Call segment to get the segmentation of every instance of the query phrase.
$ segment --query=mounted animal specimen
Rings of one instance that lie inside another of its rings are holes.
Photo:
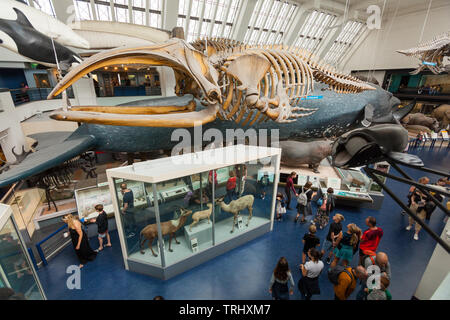
[[[189,228],[190,231],[192,231],[192,227],[199,223],[199,221],[206,219],[208,220],[208,223],[210,223],[210,216],[212,212],[212,207],[214,206],[210,203],[207,204],[208,209],[207,209],[200,211],[195,212],[192,216],[192,218],[193,222],[191,224]]]
[[[172,252],[171,245],[172,238],[174,238],[177,244],[181,244],[176,238],[176,233],[185,223],[188,216],[192,214],[192,210],[187,210],[180,207],[181,213],[179,219],[170,220],[165,222],[161,222],[161,230],[162,236],[169,235],[169,251]],[[153,256],[157,257],[157,254],[153,251],[152,244],[155,238],[158,238],[157,224],[151,224],[143,228],[140,234],[140,249],[141,254],[144,254],[143,246],[146,240],[148,240],[148,244]]]
[[[354,77],[337,72],[333,67],[318,63],[311,54],[298,48],[282,46],[250,46],[223,39],[206,40],[189,44],[181,39],[172,38],[164,44],[134,48],[118,48],[102,52],[87,59],[71,71],[61,80],[47,98],[51,99],[60,94],[77,80],[95,70],[117,64],[130,63],[167,66],[173,69],[176,81],[175,93],[179,96],[189,94],[200,100],[206,108],[195,110],[196,104],[191,102],[185,105],[129,107],[76,106],[66,110],[55,111],[51,116],[53,119],[106,125],[148,127],[191,127],[212,122],[218,118],[225,121],[233,121],[244,126],[271,120],[280,123],[296,122],[299,118],[312,116],[319,109],[302,107],[300,101],[314,90],[314,80],[328,85],[328,89],[343,94],[357,93],[368,90],[376,90],[372,86]],[[208,42],[207,56],[203,52],[202,42]]]
[[[448,104],[445,104],[441,105],[437,108],[433,110],[432,115],[432,117],[436,118],[441,124],[444,129],[450,124],[450,105]]]
[[[414,113],[408,115],[402,119],[401,123],[408,126],[415,125],[423,126],[434,131],[434,132],[438,132],[439,130],[439,123],[437,119],[430,117],[428,117],[421,113]]]
[[[249,212],[249,216],[246,225],[247,227],[252,217],[253,206],[254,200],[254,196],[252,195],[247,195],[235,200],[231,201],[228,205],[224,202],[224,198],[217,199],[217,201],[220,205],[221,209],[234,215],[232,231],[231,229],[230,233],[233,233],[235,226],[238,215],[239,216],[240,212],[246,208],[247,208]]]
[[[444,58],[449,57],[450,55],[450,32],[447,32],[437,36],[430,41],[426,42],[420,44],[416,47],[404,50],[398,50],[396,51],[407,56],[412,56],[421,60],[421,65],[414,71],[410,74],[417,74],[426,69],[427,68],[435,74],[439,74],[443,72],[450,72],[450,64],[444,65]]]
[[[332,147],[333,141],[324,141],[301,142],[297,141],[281,141],[279,145],[282,150],[281,163],[285,165],[290,166],[296,167],[303,164],[308,164],[309,168],[315,173],[319,173],[318,168],[322,160],[328,156],[332,155]]]

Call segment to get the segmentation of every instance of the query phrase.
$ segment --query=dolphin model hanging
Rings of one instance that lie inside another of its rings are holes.
[[[56,67],[55,52],[58,59],[61,70],[68,71],[75,64],[80,64],[82,60],[79,55],[66,47],[67,46],[89,49],[89,43],[84,39],[78,35],[69,27],[63,23],[39,10],[14,0],[2,0],[0,3],[0,46],[10,50],[40,64],[50,67]]]

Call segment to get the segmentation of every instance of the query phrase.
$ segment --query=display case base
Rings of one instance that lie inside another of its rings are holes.
[[[130,256],[127,260],[128,264],[128,270],[131,271],[147,275],[164,280],[167,280],[173,277],[208,261],[246,243],[267,233],[270,232],[270,221],[265,222],[237,236],[221,242],[221,239],[216,239],[216,245],[203,250],[200,244],[198,253],[189,256],[185,259],[179,261],[164,268],[147,262],[141,259],[138,259],[139,252]],[[147,252],[144,254],[148,255],[151,253]],[[234,233],[238,232],[237,227]],[[172,243],[175,252],[176,248]],[[166,260],[167,258],[167,250],[166,252]]]
[[[184,232],[186,241],[188,245],[191,244],[191,240],[196,239],[198,244],[206,243],[211,241],[212,229],[212,223],[208,219],[204,219],[204,220],[199,221],[199,223],[193,226],[191,231],[189,225],[184,227]]]

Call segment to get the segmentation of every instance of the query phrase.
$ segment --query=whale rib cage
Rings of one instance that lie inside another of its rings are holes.
[[[167,106],[142,108],[129,114],[121,107],[78,106],[66,111],[60,110],[53,113],[51,117],[58,120],[84,122],[114,125],[169,127],[191,127],[213,121],[217,117],[225,121],[234,121],[242,126],[270,120],[282,123],[292,122],[313,115],[318,109],[302,107],[300,100],[306,98],[314,89],[314,81],[326,83],[329,89],[341,94],[354,94],[367,90],[375,90],[372,86],[354,77],[340,73],[331,66],[321,63],[310,53],[299,48],[280,45],[262,46],[250,46],[234,40],[217,38],[196,40],[190,44],[181,39],[174,38],[161,45],[148,46],[135,48],[117,48],[92,56],[66,75],[49,95],[49,100],[64,90],[81,77],[98,68],[119,63],[144,63],[152,65],[163,65],[171,67],[174,71],[176,82],[175,93],[178,95],[191,94],[205,105],[206,109],[196,111],[191,101],[189,106]],[[142,114],[135,114],[141,110]]]

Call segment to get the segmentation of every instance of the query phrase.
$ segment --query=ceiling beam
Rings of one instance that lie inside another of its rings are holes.
[[[164,15],[164,23],[162,26],[163,29],[171,31],[171,30],[177,26],[178,14],[179,4],[179,0],[167,0],[166,2],[165,0],[165,5],[164,10],[161,11],[163,17]]]
[[[263,22],[260,27],[258,33],[255,44],[258,44],[264,28],[265,24],[265,22]],[[269,11],[268,12],[269,15],[273,12],[276,1],[274,0],[272,0]],[[267,29],[270,31],[273,27],[273,26],[277,19],[276,20],[277,15],[278,17],[279,11],[278,9],[277,12],[275,16],[275,18],[271,24]],[[280,8],[282,8],[282,3],[280,3]]]
[[[228,16],[230,11],[231,11],[231,7],[232,3],[233,2],[229,1],[225,16],[223,17],[222,22],[219,33],[218,32],[219,37],[223,37],[223,35],[225,28]],[[234,24],[233,28],[236,25],[237,21],[237,16],[235,22],[234,20]]]
[[[242,1],[242,6],[240,12],[239,18],[235,23],[234,31],[231,38],[240,41],[244,41],[245,34],[248,28],[249,23],[252,15],[255,9],[257,2],[257,0],[245,0],[247,1]],[[256,18],[255,21],[256,23]]]
[[[150,11],[149,13],[150,7],[150,0],[145,0],[145,24],[146,26],[150,26]]]
[[[218,0],[215,4],[213,11],[213,15],[211,21],[211,23],[209,27],[209,30],[207,30],[207,35],[210,39],[212,36],[212,31],[215,25],[217,12],[218,10],[219,1]]]
[[[115,22],[117,21],[116,16],[114,4],[114,0],[110,0],[111,15],[111,19],[114,23]]]
[[[90,4],[92,13],[92,17],[94,20],[98,20],[98,18],[95,4],[95,0],[90,0]]]
[[[130,24],[134,24],[135,22],[134,23],[133,7],[133,0],[128,0],[128,15],[129,19],[128,20]]]
[[[199,16],[199,23],[196,32],[198,34],[198,38],[200,38],[200,34],[202,29],[204,14],[206,5],[206,1],[202,1],[204,2],[201,2],[201,12]],[[195,38],[194,39],[195,41]]]
[[[186,40],[187,40],[189,24],[190,23],[190,19],[192,7],[192,4],[193,0],[186,0],[184,1],[189,1],[189,4],[185,21],[185,34]]]

